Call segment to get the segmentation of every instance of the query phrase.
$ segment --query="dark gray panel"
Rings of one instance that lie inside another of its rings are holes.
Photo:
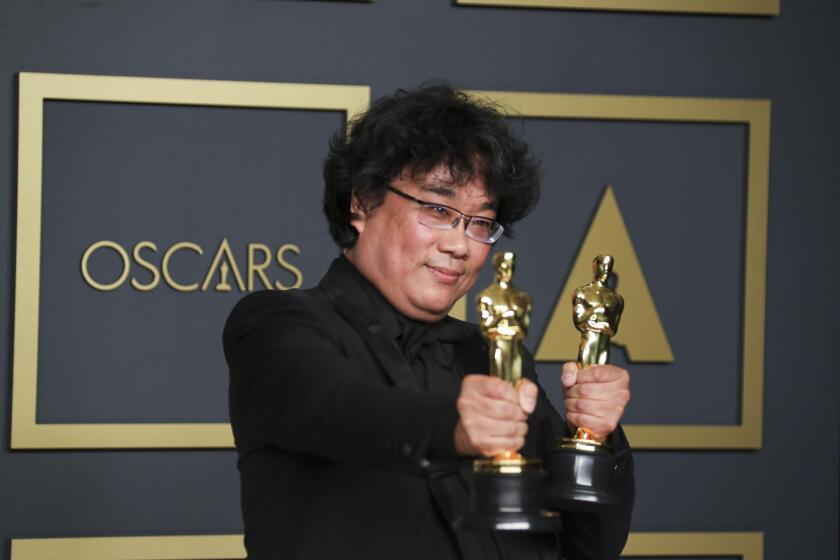
[[[138,292],[127,282],[111,292],[96,291],[81,278],[80,262],[87,247],[100,240],[117,241],[129,253],[139,240],[154,241],[159,252],[145,251],[143,256],[160,268],[163,252],[177,242],[190,241],[204,248],[203,256],[185,250],[172,258],[172,275],[180,284],[201,283],[211,267],[220,240],[227,238],[247,287],[247,243],[262,243],[274,249],[291,242],[301,248],[301,255],[287,254],[288,261],[300,268],[308,286],[316,282],[325,267],[325,257],[335,252],[319,210],[321,195],[320,168],[329,137],[343,125],[344,113],[331,112],[47,102],[45,113],[41,311],[39,359],[39,420],[44,422],[219,421],[227,420],[227,373],[220,345],[221,330],[229,310],[242,295],[231,272],[232,293],[212,291],[220,279],[215,274],[208,291],[177,292],[163,281],[151,292]],[[124,265],[116,252],[106,249],[94,253],[88,269],[98,282],[109,283],[119,277]],[[265,272],[270,279],[292,285],[295,277],[276,263]],[[130,277],[147,284],[153,276],[132,259]],[[256,290],[263,285],[255,275]]]
[[[741,126],[670,123],[555,121],[525,120],[523,127],[544,163],[544,192],[540,205],[509,245],[520,252],[517,281],[533,293],[535,306],[530,347],[536,348],[601,197],[605,183],[612,185],[676,358],[673,365],[633,364],[635,400],[625,419],[633,423],[733,424],[739,422],[741,307],[745,185],[745,133]],[[705,363],[709,355],[715,355],[716,368],[708,368]],[[614,355],[615,363],[626,364],[622,350]],[[559,370],[559,366],[541,366],[541,373]],[[560,302],[563,307],[571,310],[570,302]],[[563,397],[554,392],[555,403]]]

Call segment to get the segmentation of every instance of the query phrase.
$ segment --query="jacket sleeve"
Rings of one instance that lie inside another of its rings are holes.
[[[446,396],[389,386],[359,368],[342,353],[343,343],[327,322],[338,319],[306,293],[290,292],[257,292],[244,298],[233,310],[226,324],[223,338],[225,354],[230,370],[229,406],[232,425],[240,460],[256,450],[267,447],[310,454],[339,461],[364,465],[413,469],[430,459],[449,458],[453,453],[452,432],[446,433],[454,408],[454,400]]]
[[[609,443],[616,461],[614,488],[619,494],[619,504],[599,513],[589,513],[570,511],[562,511],[563,525],[560,537],[565,560],[610,560],[619,558],[628,537],[635,492],[633,457],[623,430],[620,426],[610,436]],[[564,419],[553,407],[544,389],[540,386],[537,409],[533,415],[543,431],[543,441],[546,447],[553,445],[555,438],[571,435]],[[526,359],[526,376],[537,382],[533,359],[529,353]]]

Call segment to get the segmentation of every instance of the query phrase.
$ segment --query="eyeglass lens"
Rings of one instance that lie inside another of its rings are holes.
[[[420,208],[420,213],[419,220],[421,224],[436,228],[453,228],[461,218],[461,214],[443,206],[429,205],[423,204]],[[499,227],[497,223],[490,220],[479,217],[465,218],[469,220],[466,231],[470,237],[478,241],[484,242],[488,242],[492,241]]]

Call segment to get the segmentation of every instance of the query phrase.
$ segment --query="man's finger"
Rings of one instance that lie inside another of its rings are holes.
[[[607,421],[601,418],[581,413],[567,412],[566,417],[568,422],[575,426],[584,428],[592,433],[599,439],[603,439],[616,429],[617,424],[612,422]]]
[[[580,398],[596,400],[609,400],[615,397],[625,386],[621,380],[601,383],[593,382],[580,382],[566,390],[564,394],[566,398]]]
[[[590,416],[601,417],[602,415],[602,408],[598,406],[601,401],[594,401],[586,399],[568,398],[564,400],[564,409],[569,413],[574,413],[585,414]]]
[[[528,430],[527,422],[503,422],[481,417],[469,419],[461,419],[461,424],[471,447],[484,451],[493,450],[505,450],[518,449],[522,445],[515,445],[515,441],[524,440]]]
[[[467,432],[474,438],[479,439],[489,437],[503,438],[518,437],[524,437],[528,430],[527,422],[523,421],[501,421],[486,417],[477,416],[469,419],[461,419]]]
[[[509,451],[517,451],[523,447],[525,442],[524,437],[501,438],[497,438],[489,438],[485,441],[485,445],[479,446],[482,450],[482,454],[486,457],[493,457],[501,453]]]
[[[621,417],[627,402],[619,398],[615,398],[607,400],[578,399],[574,398],[568,398],[564,400],[564,409],[569,412],[581,413],[611,421]]]
[[[462,386],[462,392],[468,386],[477,393],[482,396],[490,398],[506,400],[518,404],[519,402],[519,396],[517,392],[511,384],[500,379],[486,375],[476,374],[472,374],[465,377]]]
[[[629,377],[626,371],[615,366],[609,365],[593,366],[580,370],[577,375],[577,383],[606,383],[619,380],[626,376]]]
[[[495,420],[512,421],[523,421],[527,419],[526,413],[522,409],[518,403],[512,403],[510,401],[477,395],[471,402],[471,410],[482,417],[490,418]]]
[[[482,395],[493,398],[504,400],[518,404],[519,400],[519,395],[510,383],[494,377],[485,376],[485,381],[482,385]]]

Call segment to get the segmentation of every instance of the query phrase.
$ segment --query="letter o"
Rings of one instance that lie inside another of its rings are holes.
[[[92,287],[101,291],[111,291],[117,288],[124,283],[128,276],[130,268],[129,256],[125,249],[115,242],[106,240],[102,240],[93,244],[84,252],[81,262],[81,272],[86,282]],[[110,248],[117,252],[123,260],[123,270],[117,280],[109,284],[103,284],[94,280],[90,274],[88,268],[88,262],[91,255],[100,248]]]

